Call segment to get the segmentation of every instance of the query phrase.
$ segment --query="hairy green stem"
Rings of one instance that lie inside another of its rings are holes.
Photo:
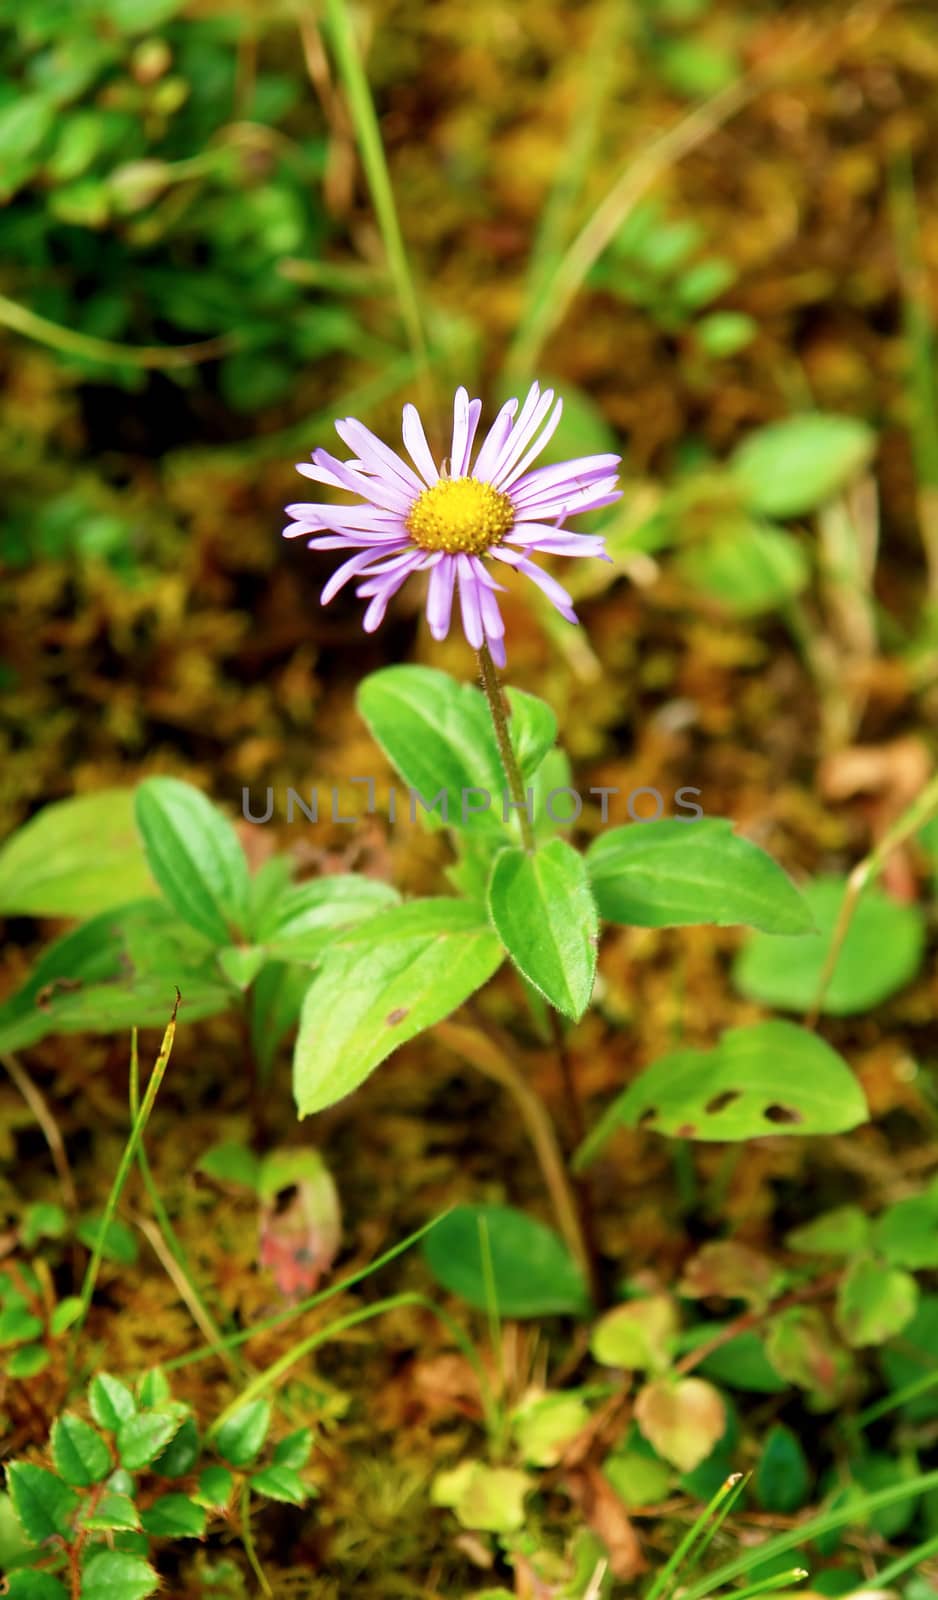
[[[488,644],[484,642],[478,653],[478,662],[482,684],[489,706],[500,757],[512,802],[518,813],[523,844],[527,853],[535,853],[536,845],[532,822],[527,810],[527,800],[521,771],[511,741],[509,730],[509,713]]]

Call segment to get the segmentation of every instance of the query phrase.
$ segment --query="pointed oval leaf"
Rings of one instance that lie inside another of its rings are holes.
[[[133,790],[107,789],[50,804],[14,833],[0,852],[0,913],[18,915],[86,918],[153,892],[154,885],[134,823]]]
[[[615,828],[598,836],[587,853],[587,866],[601,916],[624,925],[659,927],[701,924],[728,926],[743,924],[778,934],[795,935],[813,928],[811,912],[793,883],[769,855],[733,831],[733,822],[719,817],[694,820],[665,819]]]
[[[140,1557],[115,1550],[95,1550],[86,1561],[82,1574],[80,1600],[144,1600],[156,1591],[160,1584],[160,1579],[151,1565]]]
[[[923,918],[917,906],[899,904],[873,885],[860,896],[823,999],[822,1012],[835,1016],[853,1015],[873,1008],[912,981],[921,966],[925,937]],[[734,983],[743,994],[769,1006],[798,1011],[808,1010],[817,995],[847,885],[844,878],[822,877],[805,886],[804,896],[818,931],[782,941],[765,932],[751,937],[738,956],[733,969]]]
[[[475,832],[502,833],[501,802],[504,779],[485,697],[477,687],[460,683],[435,668],[405,665],[385,668],[368,676],[358,688],[358,707],[375,740],[404,781],[428,803],[442,791],[446,796],[448,824]],[[463,816],[463,794],[481,788],[493,798],[491,809]],[[436,812],[427,814],[430,825],[438,826],[442,801]]]
[[[843,1132],[867,1120],[868,1112],[863,1093],[846,1063],[830,1046],[811,1031],[788,1022],[770,1021],[727,1031],[712,1050],[681,1050],[656,1061],[612,1104],[576,1155],[576,1167],[587,1164],[618,1125],[640,1126],[674,1137],[719,1141],[733,1141],[768,1135]]]
[[[148,778],[137,791],[135,812],[150,868],[169,903],[187,923],[219,946],[231,944],[233,935],[245,931],[249,915],[250,883],[246,858],[232,824],[198,789],[173,777]]]
[[[868,462],[875,447],[875,434],[864,422],[854,417],[819,413],[809,413],[768,424],[750,435],[735,451],[728,465],[751,510],[772,517],[793,517],[816,509],[846,486]]]
[[[251,1464],[261,1449],[269,1428],[271,1417],[270,1401],[259,1399],[247,1403],[224,1422],[215,1434],[214,1443],[221,1456],[232,1465],[241,1468]]]
[[[582,856],[564,840],[555,838],[531,854],[521,848],[506,848],[495,860],[489,885],[488,902],[490,916],[503,945],[520,972],[561,1012],[578,1020],[587,1007],[594,982],[598,940],[598,920]]]
[[[89,1387],[89,1401],[92,1414],[97,1424],[115,1433],[121,1423],[134,1414],[137,1408],[132,1392],[121,1380],[106,1372],[101,1372],[94,1377]]]
[[[273,1464],[250,1478],[251,1490],[273,1500],[296,1505],[304,1505],[309,1496],[308,1492],[294,1469],[283,1465]]]
[[[171,1539],[192,1537],[201,1538],[204,1533],[207,1519],[205,1509],[184,1494],[172,1493],[157,1498],[141,1515],[143,1528],[150,1536]]]
[[[29,1462],[13,1462],[7,1466],[7,1483],[14,1510],[25,1534],[32,1543],[38,1545],[57,1535],[68,1536],[71,1520],[80,1502],[76,1493],[53,1472]]]
[[[383,882],[353,874],[337,874],[287,888],[273,903],[265,907],[254,931],[255,942],[264,946],[268,955],[283,960],[309,961],[316,958],[333,942],[335,928],[355,924],[399,902],[400,896],[391,886]]]
[[[491,977],[502,961],[502,950],[481,909],[464,901],[442,899],[413,902],[394,908],[343,935],[325,959],[304,1000],[294,1055],[294,1091],[300,1117],[332,1105],[356,1088],[396,1048],[450,1014]]]
[[[130,1471],[137,1470],[151,1463],[161,1452],[186,1420],[187,1408],[178,1403],[170,1402],[159,1410],[141,1412],[124,1420],[117,1429],[117,1446],[121,1465]]]
[[[514,688],[507,688],[507,697],[510,709],[509,732],[512,745],[525,779],[533,777],[556,742],[558,731],[557,717],[548,703],[536,696]]]
[[[107,1444],[97,1431],[74,1413],[64,1412],[53,1424],[51,1432],[51,1445],[54,1464],[64,1481],[78,1487],[87,1487],[102,1480],[112,1469],[113,1464]]]
[[[589,1307],[589,1296],[581,1271],[558,1236],[551,1229],[511,1207],[496,1205],[459,1205],[442,1218],[427,1235],[422,1248],[430,1270],[443,1287],[478,1309],[488,1310],[493,1292],[498,1311],[505,1316],[519,1319],[554,1314],[584,1315]]]

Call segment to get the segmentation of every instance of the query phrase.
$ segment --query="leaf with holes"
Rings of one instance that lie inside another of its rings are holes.
[[[672,819],[622,826],[600,834],[586,852],[589,874],[601,916],[624,925],[659,927],[710,924],[721,926],[745,925],[783,935],[798,935],[813,927],[811,914],[794,884],[771,857],[734,831],[732,821],[722,818],[703,818],[692,822]]]
[[[300,1117],[323,1109],[350,1094],[393,1050],[449,1015],[491,977],[503,960],[502,949],[481,908],[460,900],[441,898],[415,901],[388,910],[338,938],[320,968],[304,1000],[294,1055],[294,1092]]]
[[[827,1043],[808,1030],[785,1021],[770,1021],[727,1031],[712,1051],[683,1050],[664,1057],[644,1072],[608,1109],[574,1157],[578,1170],[590,1162],[619,1125],[641,1126],[669,1136],[709,1141],[734,1141],[772,1134],[815,1134],[847,1131],[868,1119],[865,1097],[846,1063]]]
[[[922,961],[925,932],[921,913],[916,906],[899,904],[873,885],[860,898],[842,946],[821,1007],[825,1015],[844,1016],[871,1010],[915,978]],[[734,964],[733,979],[741,993],[766,1005],[794,1011],[806,1011],[816,999],[847,884],[844,878],[825,877],[805,886],[804,895],[818,931],[782,940],[769,933],[755,933],[744,947]]]
[[[510,1207],[495,1205],[458,1205],[439,1220],[427,1235],[423,1247],[427,1264],[439,1283],[474,1307],[485,1311],[493,1298],[501,1315],[518,1319],[565,1313],[580,1315],[588,1309],[589,1298],[581,1272],[557,1234],[543,1224]]]
[[[555,838],[532,854],[521,848],[507,848],[496,857],[488,889],[489,914],[503,945],[520,972],[562,1013],[578,1020],[589,1003],[597,960],[598,922],[582,856],[563,839]]]

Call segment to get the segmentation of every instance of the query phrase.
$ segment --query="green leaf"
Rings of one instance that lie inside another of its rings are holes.
[[[156,1365],[143,1374],[138,1380],[136,1386],[136,1397],[139,1405],[150,1408],[163,1406],[172,1399],[170,1384],[162,1367]]]
[[[459,1205],[438,1221],[424,1239],[423,1251],[430,1270],[443,1287],[478,1309],[488,1309],[493,1294],[497,1308],[503,1316],[520,1319],[555,1314],[584,1315],[589,1308],[589,1297],[582,1273],[554,1231],[511,1207],[496,1205]]]
[[[755,1331],[746,1331],[728,1340],[703,1360],[697,1369],[701,1376],[712,1378],[719,1384],[760,1393],[776,1394],[785,1391],[787,1384],[770,1363],[765,1353],[763,1341]],[[710,1341],[720,1329],[721,1324],[707,1323],[693,1330],[694,1340],[690,1346],[690,1333],[686,1336],[690,1349]]]
[[[454,899],[431,899],[395,907],[342,936],[325,959],[304,1000],[294,1055],[294,1093],[301,1118],[336,1102],[356,1088],[395,1049],[450,1014],[489,979],[502,962],[502,950],[479,907]]]
[[[137,1237],[132,1228],[117,1218],[112,1218],[106,1227],[102,1252],[103,1259],[125,1265],[134,1265],[138,1255]],[[93,1213],[82,1218],[76,1228],[76,1238],[91,1251],[95,1249],[103,1220],[103,1214]]]
[[[873,885],[859,899],[821,1008],[826,1015],[847,1016],[870,1010],[912,981],[920,967],[924,944],[924,925],[918,907],[896,903]],[[803,893],[818,931],[782,941],[765,932],[752,936],[740,953],[733,967],[733,980],[742,994],[769,1006],[798,1011],[808,1010],[816,996],[847,885],[844,878],[822,877],[805,886]]]
[[[485,1532],[508,1534],[523,1529],[525,1517],[524,1500],[534,1485],[526,1474],[514,1468],[492,1467],[477,1461],[464,1461],[453,1470],[437,1473],[431,1488],[431,1499],[434,1504],[451,1507],[463,1527]]]
[[[488,891],[488,906],[492,922],[505,948],[520,972],[561,1012],[578,1020],[589,1003],[595,974],[598,940],[598,921],[582,856],[565,841],[556,837],[532,854],[521,848],[507,848],[495,859]]]
[[[294,1469],[289,1467],[275,1464],[268,1467],[249,1479],[252,1491],[274,1500],[303,1506],[310,1495]]]
[[[71,1520],[80,1502],[76,1493],[55,1474],[49,1470],[27,1462],[12,1462],[7,1467],[7,1484],[15,1512],[24,1532],[34,1545],[40,1545],[53,1536],[69,1536]]]
[[[68,1600],[67,1591],[61,1582],[50,1574],[38,1571],[20,1570],[9,1573],[7,1593],[11,1600]]]
[[[260,1169],[260,1161],[257,1155],[245,1146],[235,1142],[228,1142],[210,1147],[199,1159],[196,1164],[198,1170],[223,1183],[230,1183],[256,1191]]]
[[[511,743],[525,779],[533,776],[556,741],[558,730],[557,718],[549,704],[538,697],[515,688],[508,688],[507,697],[510,709],[509,732]]]
[[[360,922],[400,902],[400,897],[390,885],[357,875],[334,875],[287,888],[274,903],[266,907],[254,931],[255,940],[264,946],[268,954],[282,960],[307,961],[316,959],[334,942],[334,929]]]
[[[311,1428],[302,1428],[286,1436],[276,1444],[273,1454],[274,1464],[286,1466],[298,1471],[306,1465],[312,1449],[313,1436]]]
[[[275,1059],[277,1050],[285,1035],[297,1023],[305,996],[311,982],[311,974],[307,966],[277,962],[271,962],[262,969],[251,990],[251,1043],[263,1074],[268,1073]]]
[[[246,859],[235,830],[225,816],[194,787],[174,778],[158,777],[145,780],[136,793],[136,817],[152,872],[168,901],[183,919],[212,942],[223,947],[232,943],[232,935],[246,931],[251,887]]]
[[[550,1467],[559,1463],[565,1446],[590,1422],[590,1410],[578,1393],[539,1393],[535,1391],[523,1399],[512,1415],[512,1431],[521,1460],[527,1465]]]
[[[51,1432],[51,1445],[54,1465],[64,1481],[78,1487],[87,1487],[102,1480],[110,1471],[113,1464],[107,1444],[97,1431],[74,1413],[64,1412],[53,1424]]]
[[[678,1325],[675,1306],[672,1298],[664,1293],[628,1301],[609,1310],[595,1324],[590,1337],[590,1351],[596,1361],[603,1365],[630,1370],[644,1370],[657,1373],[667,1370]]]
[[[768,525],[745,523],[690,545],[679,553],[677,566],[684,579],[700,591],[717,599],[734,615],[742,617],[755,616],[781,606],[804,589],[810,579],[810,565],[802,546],[792,534]]]
[[[89,1400],[92,1416],[99,1425],[115,1433],[122,1423],[135,1414],[137,1407],[131,1391],[121,1380],[106,1372],[101,1372],[94,1377],[89,1387]]]
[[[754,318],[742,312],[727,310],[712,312],[698,320],[694,328],[694,338],[705,354],[715,359],[724,359],[732,356],[752,343],[758,332],[758,325]]]
[[[80,1525],[90,1531],[103,1531],[103,1532],[136,1530],[141,1527],[140,1515],[133,1501],[128,1494],[117,1492],[107,1492],[95,1504],[86,1506],[80,1518]]]
[[[264,965],[268,955],[263,948],[255,946],[232,945],[218,951],[217,956],[218,964],[226,979],[235,988],[244,991],[248,989]]]
[[[933,1190],[929,1193],[909,1197],[890,1206],[877,1221],[872,1231],[872,1242],[875,1248],[891,1265],[918,1270],[938,1267],[938,1194]]]
[[[789,1249],[808,1254],[852,1255],[864,1249],[868,1244],[870,1232],[870,1220],[858,1206],[845,1205],[821,1214],[810,1222],[790,1231],[786,1236],[785,1243]]]
[[[502,798],[505,783],[484,694],[472,685],[461,684],[436,669],[410,665],[389,667],[369,675],[358,688],[358,707],[377,743],[405,782],[430,804],[441,791],[446,795],[448,825],[481,832],[503,833]],[[492,797],[491,809],[473,813],[471,807],[483,801],[467,792],[482,789]],[[439,826],[440,809],[427,817],[428,825]]]
[[[200,1473],[197,1490],[194,1497],[197,1503],[212,1509],[224,1507],[228,1503],[234,1488],[235,1481],[233,1475],[227,1468],[213,1465],[206,1468]]]
[[[152,1470],[165,1478],[174,1479],[185,1476],[195,1465],[201,1450],[201,1443],[195,1418],[189,1414],[169,1443],[152,1464]]]
[[[179,1429],[188,1415],[187,1408],[179,1402],[168,1402],[161,1409],[141,1412],[122,1421],[117,1431],[117,1447],[121,1464],[129,1471],[135,1471],[153,1462]]]
[[[18,915],[85,918],[152,893],[153,884],[134,824],[132,790],[112,789],[71,798],[46,807],[13,835],[0,852],[0,913]]]
[[[861,1089],[845,1062],[828,1044],[808,1029],[783,1021],[769,1021],[727,1031],[713,1050],[682,1050],[662,1058],[645,1071],[610,1106],[575,1157],[575,1168],[586,1166],[619,1124],[646,1127],[668,1136],[701,1140],[734,1141],[772,1134],[814,1134],[846,1131],[867,1120],[868,1112]]]
[[[88,1558],[83,1569],[79,1600],[144,1600],[156,1591],[160,1584],[159,1576],[149,1563],[137,1556],[110,1550],[95,1550]]]
[[[271,1406],[267,1400],[258,1399],[243,1406],[224,1422],[215,1435],[214,1442],[219,1454],[234,1467],[241,1468],[249,1466],[259,1453],[268,1432],[271,1416]]]
[[[617,827],[599,835],[587,851],[587,866],[601,916],[626,925],[660,927],[711,923],[722,927],[743,924],[785,935],[801,934],[812,926],[811,912],[790,879],[769,855],[733,831],[733,822],[720,818],[706,818],[686,822],[670,819]]]
[[[23,1380],[36,1376],[47,1367],[51,1359],[50,1352],[40,1345],[32,1344],[18,1348],[5,1362],[5,1369],[9,1377],[19,1380]]]
[[[44,1325],[42,1319],[30,1311],[20,1296],[11,1296],[0,1312],[0,1348],[30,1343],[43,1334]]]
[[[173,1493],[162,1496],[155,1500],[152,1505],[141,1513],[142,1524],[145,1531],[153,1537],[170,1538],[203,1537],[206,1525],[206,1510],[185,1495]]]
[[[749,436],[734,453],[728,466],[750,509],[768,517],[794,517],[812,511],[839,493],[871,459],[876,442],[874,433],[864,422],[852,417],[809,412],[764,426]]]
[[[66,1297],[55,1306],[50,1319],[50,1330],[54,1337],[60,1337],[69,1330],[83,1313],[84,1305],[80,1296],[74,1295]]]
[[[911,1274],[901,1268],[886,1267],[873,1256],[865,1256],[853,1261],[839,1286],[835,1315],[837,1326],[845,1341],[854,1348],[881,1344],[900,1332],[914,1317],[918,1304],[918,1286]]]
[[[68,1229],[68,1221],[64,1209],[55,1202],[38,1202],[28,1207],[23,1219],[21,1234],[23,1242],[30,1248],[43,1238],[62,1238]]]
[[[781,1424],[774,1424],[766,1436],[754,1481],[756,1499],[763,1510],[788,1514],[801,1508],[807,1501],[811,1486],[811,1474],[806,1457],[797,1436],[788,1428]]]
[[[935,1368],[934,1352],[938,1345],[938,1294],[923,1294],[920,1298],[917,1311],[898,1337],[879,1352],[878,1359],[890,1390],[895,1393],[915,1383],[934,1378]],[[913,1395],[904,1402],[898,1414],[913,1421],[927,1421],[938,1415],[938,1383]]]

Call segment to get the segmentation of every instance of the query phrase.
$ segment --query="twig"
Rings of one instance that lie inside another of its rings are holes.
[[[765,1307],[750,1309],[726,1325],[708,1341],[690,1351],[676,1363],[675,1371],[682,1376],[693,1371],[714,1352],[733,1339],[755,1327],[768,1318],[800,1304],[825,1296],[838,1286],[841,1276],[837,1273],[829,1273],[780,1297]]]
[[[46,1139],[61,1185],[66,1206],[73,1212],[77,1206],[77,1197],[66,1150],[59,1128],[45,1098],[12,1054],[0,1058],[14,1083],[35,1117]]]

